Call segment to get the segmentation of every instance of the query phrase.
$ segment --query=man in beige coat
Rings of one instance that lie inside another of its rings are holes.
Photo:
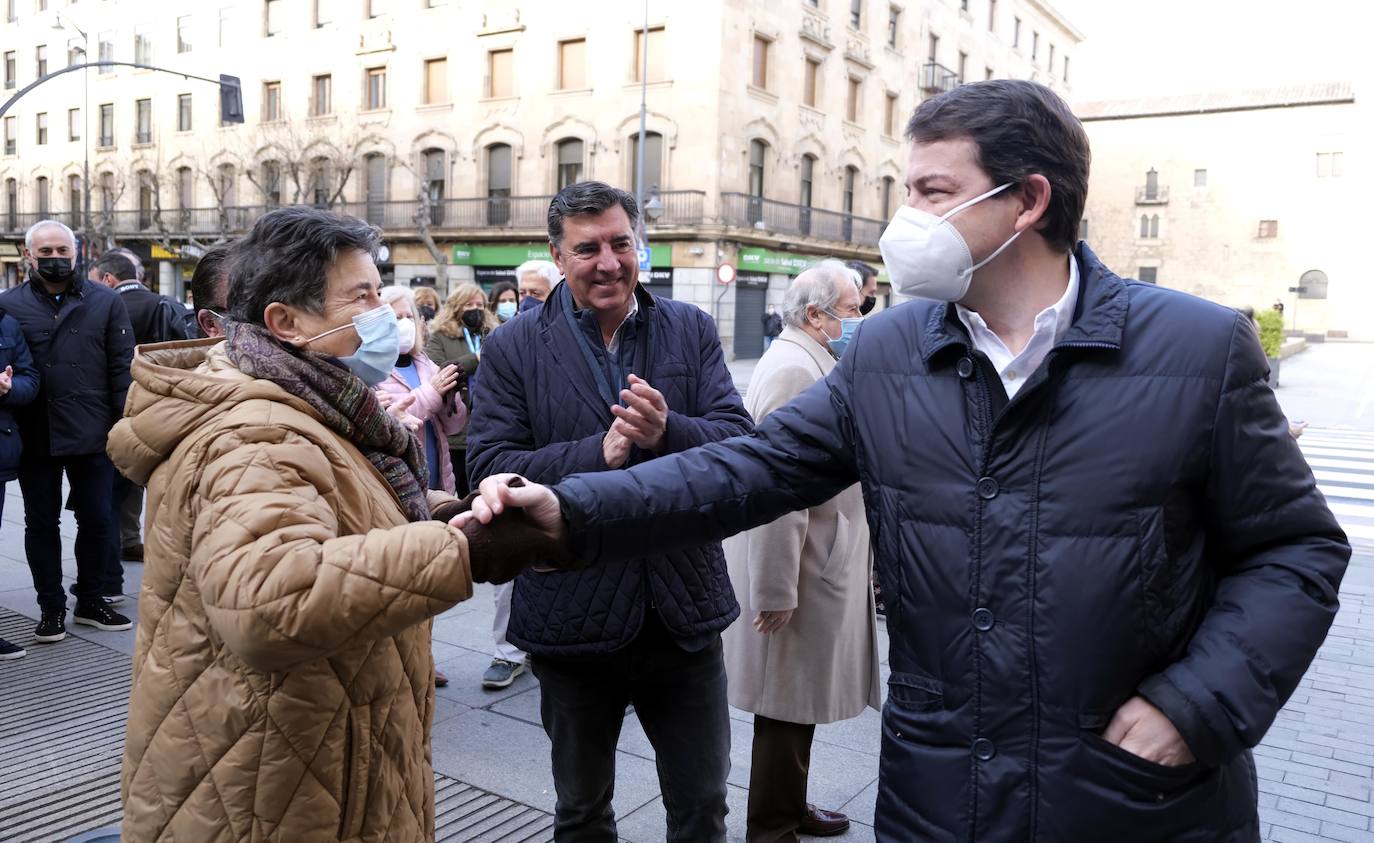
[[[855,485],[823,505],[791,514],[727,540],[724,548],[742,616],[723,636],[731,705],[756,714],[746,838],[752,843],[796,840],[798,834],[827,835],[844,833],[849,824],[845,816],[806,803],[810,751],[815,725],[855,717],[867,706],[880,706],[876,619],[871,589],[869,535],[860,488]],[[746,407],[758,422],[830,373],[850,333],[860,314],[861,294],[851,271],[836,261],[826,261],[800,274],[789,287],[783,309],[784,330],[757,364],[746,397]]]

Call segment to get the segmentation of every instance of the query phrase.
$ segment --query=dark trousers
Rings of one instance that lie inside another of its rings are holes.
[[[104,453],[54,457],[24,455],[19,470],[19,481],[25,508],[25,549],[41,610],[65,609],[66,599],[62,584],[60,524],[62,478],[65,471],[71,489],[70,502],[78,524],[75,548],[78,576],[73,591],[79,602],[99,598],[108,563],[113,530],[110,501],[113,465]]]
[[[797,830],[807,811],[807,789],[811,748],[815,728],[814,724],[797,724],[755,715],[750,783],[746,829],[746,843],[788,843],[799,840]]]
[[[541,683],[543,724],[552,742],[552,764],[557,796],[555,826],[556,843],[615,843],[617,834],[612,802],[615,780],[615,754],[627,704],[632,704],[655,751],[658,775],[667,817],[666,841],[724,842],[730,736],[722,646],[718,636],[703,650],[690,653],[678,647],[657,619],[651,619],[636,640],[626,649],[604,656],[559,659],[540,656],[532,659],[533,671]]]
[[[122,526],[125,511],[131,498],[137,495],[141,501],[142,488],[127,479],[117,469],[112,471],[112,491],[110,503],[111,528],[110,533],[110,551],[102,584],[102,594],[111,595],[123,592],[123,547]]]
[[[466,448],[450,448],[451,466],[455,477],[456,496],[460,498],[464,497],[471,491],[467,474],[465,462]]]

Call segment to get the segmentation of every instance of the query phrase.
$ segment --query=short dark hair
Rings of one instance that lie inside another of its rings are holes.
[[[234,241],[209,246],[197,263],[192,276],[191,285],[192,306],[194,310],[208,309],[218,311],[222,316],[227,306],[227,283],[229,275],[229,259]]]
[[[380,240],[380,230],[359,219],[337,215],[321,209],[300,205],[278,208],[259,218],[248,234],[237,242],[232,251],[228,300],[231,319],[263,326],[266,306],[276,302],[303,308],[309,312],[320,313],[323,309],[326,291],[326,274],[342,251],[353,249],[363,251],[375,259]]]
[[[102,278],[106,273],[112,275],[119,281],[137,280],[137,270],[133,262],[124,255],[112,251],[108,251],[94,262],[93,266]]]
[[[560,248],[564,235],[564,220],[568,217],[584,215],[599,215],[617,204],[624,209],[632,228],[637,227],[639,216],[638,206],[633,194],[598,181],[585,181],[572,184],[560,190],[550,203],[547,226],[549,242],[556,248]]]
[[[878,270],[871,265],[859,260],[850,260],[845,262],[845,266],[850,269],[857,271],[860,275],[862,280],[866,283],[868,279],[878,275]]]
[[[514,282],[503,280],[494,284],[488,295],[488,305],[494,312],[501,295],[506,291],[514,292],[519,298],[519,291],[517,286]]]
[[[1091,153],[1085,130],[1064,101],[1046,86],[1025,80],[997,79],[962,85],[920,103],[906,127],[906,137],[916,144],[968,137],[976,147],[979,165],[997,186],[1009,182],[1019,186],[1030,174],[1044,175],[1051,187],[1051,199],[1044,218],[1043,237],[1056,248],[1071,252],[1077,243],[1077,233],[1086,200]]]

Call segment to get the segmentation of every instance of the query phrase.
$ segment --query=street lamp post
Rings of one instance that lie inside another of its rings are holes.
[[[645,179],[646,110],[648,53],[649,45],[649,9],[648,0],[644,0],[643,28],[641,35],[641,98],[636,163],[636,182],[635,187],[637,207],[640,209],[639,236],[641,246],[647,246],[647,236],[644,223]]]
[[[83,146],[82,205],[82,222],[80,227],[83,235],[83,260],[89,257],[91,222],[91,191],[89,173],[89,151],[90,147],[89,128],[89,66],[83,70],[82,141]],[[89,38],[87,33],[68,18],[58,9],[55,13],[53,29],[63,31],[69,27],[77,32],[83,40],[83,63],[89,64]]]

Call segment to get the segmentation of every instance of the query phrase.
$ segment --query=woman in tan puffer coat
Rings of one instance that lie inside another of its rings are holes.
[[[429,619],[471,595],[473,579],[506,580],[528,562],[550,553],[531,533],[463,533],[434,518],[439,504],[451,514],[461,506],[450,496],[425,492],[423,451],[403,426],[380,408],[369,381],[379,360],[389,372],[396,353],[394,313],[377,298],[376,229],[304,207],[266,214],[236,249],[227,338],[140,348],[124,418],[110,435],[109,452],[124,475],[149,486],[145,564],[123,771],[124,841],[421,841],[434,839],[434,793],[429,740],[434,701]]]

